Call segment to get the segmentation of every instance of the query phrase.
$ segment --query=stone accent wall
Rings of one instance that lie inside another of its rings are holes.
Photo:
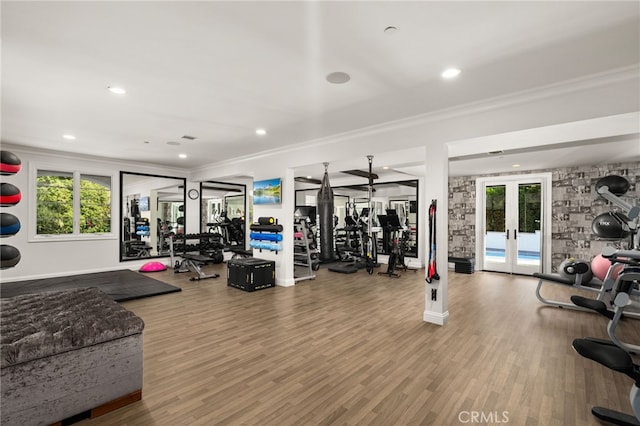
[[[612,206],[605,200],[595,195],[595,183],[601,178],[608,175],[622,175],[630,182],[630,188],[623,198],[630,204],[637,205],[640,201],[640,162],[631,162],[592,166],[582,166],[558,169],[538,170],[534,173],[552,172],[552,265],[557,265],[568,256],[588,260],[597,255],[605,245],[615,245],[614,242],[597,240],[591,229],[591,222],[597,215],[612,210]],[[475,257],[476,179],[480,177],[497,176],[502,174],[489,174],[480,176],[458,176],[449,178],[449,256],[464,257]]]

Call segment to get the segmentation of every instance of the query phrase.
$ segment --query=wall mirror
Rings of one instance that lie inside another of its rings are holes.
[[[121,213],[120,240],[120,261],[168,256],[170,247],[168,238],[172,235],[183,233],[185,224],[185,195],[186,179],[182,178],[127,172],[120,172],[120,209]]]
[[[418,180],[408,180],[380,183],[375,183],[371,204],[373,209],[372,222],[374,227],[379,228],[376,234],[378,253],[389,254],[389,239],[394,236],[387,231],[385,225],[389,223],[387,216],[397,216],[398,222],[407,233],[408,239],[407,243],[406,256],[411,257],[417,257],[419,232],[418,231]],[[362,219],[364,210],[368,208],[368,185],[351,185],[332,187],[334,198],[334,222],[336,222],[334,236],[339,238],[345,227],[352,225]],[[317,193],[319,188],[296,190],[296,206],[315,206]]]
[[[226,249],[245,249],[246,245],[245,228],[245,218],[247,210],[246,199],[246,185],[223,182],[207,181],[201,183],[200,192],[201,196],[200,211],[200,228],[202,233],[215,233],[220,234],[222,243]]]

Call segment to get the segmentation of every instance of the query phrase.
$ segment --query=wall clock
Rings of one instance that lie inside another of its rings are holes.
[[[193,200],[196,200],[199,196],[199,191],[196,189],[192,189],[188,191],[188,197]]]

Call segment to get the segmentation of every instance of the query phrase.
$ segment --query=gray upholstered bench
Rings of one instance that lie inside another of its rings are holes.
[[[0,300],[0,345],[1,359],[0,370],[1,404],[0,421],[2,425],[32,425],[51,424],[75,416],[94,417],[141,399],[143,363],[143,348],[142,331],[145,325],[140,318],[95,288],[85,288],[56,292],[24,295]]]

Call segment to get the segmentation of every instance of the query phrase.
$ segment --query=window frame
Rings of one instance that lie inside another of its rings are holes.
[[[111,170],[103,170],[91,168],[66,167],[54,164],[40,163],[37,164],[31,163],[29,169],[28,225],[29,223],[28,242],[49,242],[72,241],[111,240],[117,239],[117,220],[114,200],[118,198],[115,190],[118,186],[117,173]],[[73,191],[73,232],[69,234],[37,234],[37,211],[38,207],[37,198],[37,180],[39,171],[48,171],[72,174],[74,180]],[[82,175],[103,176],[109,178],[111,183],[111,197],[110,201],[111,231],[100,233],[81,233],[80,224],[80,179]]]

